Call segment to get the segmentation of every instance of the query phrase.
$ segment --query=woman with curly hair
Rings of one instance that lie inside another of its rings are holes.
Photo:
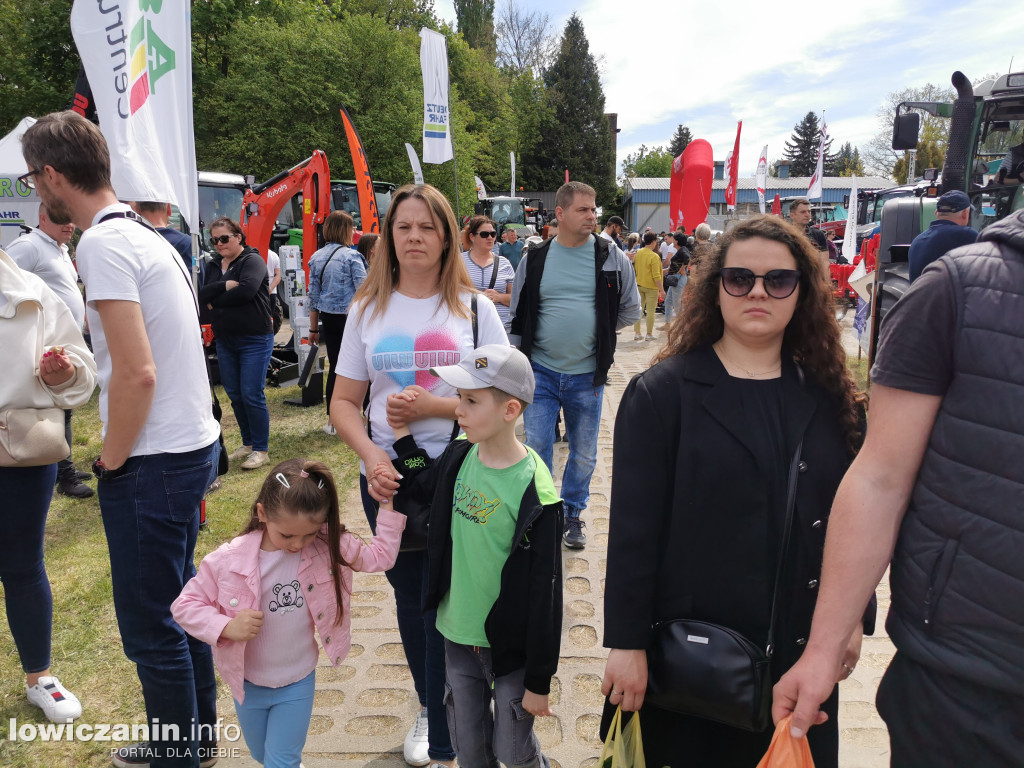
[[[643,704],[648,681],[647,649],[655,622],[676,619],[699,620],[725,626],[764,649],[768,640],[774,585],[782,551],[771,675],[775,681],[799,659],[810,629],[831,502],[863,436],[862,407],[846,366],[827,276],[815,251],[797,229],[776,217],[758,216],[737,225],[705,252],[690,300],[669,326],[667,344],[648,371],[633,378],[623,396],[616,420],[605,603],[605,646],[611,648],[602,687],[611,708],[641,710],[646,762],[658,766],[753,766],[767,750],[773,731],[754,732]],[[837,688],[825,706],[830,722],[810,732],[811,749],[818,768],[838,765]],[[835,681],[847,678],[858,660],[861,640],[860,629],[851,638]],[[783,549],[790,467],[798,466],[792,528]],[[873,631],[874,605],[865,615],[865,631]]]

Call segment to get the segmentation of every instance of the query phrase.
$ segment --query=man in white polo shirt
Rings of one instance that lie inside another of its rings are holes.
[[[201,765],[195,727],[215,724],[216,688],[210,647],[187,636],[171,618],[170,605],[195,572],[193,556],[199,525],[199,504],[215,473],[218,429],[212,413],[196,305],[188,274],[177,252],[144,220],[117,198],[111,185],[109,151],[98,127],[70,110],[41,117],[23,136],[23,151],[31,178],[54,223],[73,222],[84,232],[77,249],[79,271],[87,290],[87,312],[99,373],[103,447],[93,466],[110,557],[114,604],[125,655],[136,664],[150,724],[151,742],[122,748],[112,758],[115,766],[149,765],[155,768],[196,768]]]

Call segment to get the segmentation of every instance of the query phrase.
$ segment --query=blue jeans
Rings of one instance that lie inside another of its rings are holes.
[[[216,337],[218,363],[222,383],[230,401],[241,435],[243,445],[252,447],[254,451],[267,452],[269,443],[269,414],[264,393],[267,370],[273,350],[274,338],[272,334]]]
[[[444,703],[445,669],[444,638],[436,628],[436,610],[423,611],[422,606],[426,585],[427,551],[399,552],[394,566],[385,574],[394,591],[399,632],[420,705],[427,708],[429,729],[428,756],[433,760],[454,760],[455,752],[452,746]],[[366,476],[360,474],[360,491],[365,514],[375,534],[378,503],[368,494]]]
[[[688,278],[685,274],[680,274],[678,285],[669,287],[667,291],[664,306],[666,322],[674,316],[676,312],[681,310],[681,301],[684,288]]]
[[[569,445],[569,455],[562,481],[561,492],[567,517],[578,518],[587,505],[590,493],[589,485],[596,464],[598,436],[602,410],[603,386],[594,386],[594,373],[574,374],[561,374],[532,362],[536,382],[534,400],[524,411],[524,422],[527,445],[537,452],[548,468],[552,470],[554,429],[560,408],[565,414],[565,432]]]
[[[498,761],[510,768],[548,768],[550,762],[543,754],[533,729],[534,717],[523,708],[525,667],[499,677],[493,676],[491,648],[462,645],[446,639],[446,692],[445,699],[450,729],[460,768],[498,768]]]
[[[4,500],[0,513],[0,580],[3,584],[7,619],[25,673],[38,673],[50,667],[52,616],[52,594],[44,563],[44,539],[47,514],[53,493],[57,470],[56,464],[34,467],[0,467],[0,499]]]
[[[98,494],[110,557],[114,605],[124,652],[136,665],[150,725],[150,743],[159,755],[151,759],[151,768],[197,768],[199,761],[193,726],[216,724],[216,684],[210,646],[187,635],[172,618],[169,606],[196,572],[193,559],[199,524],[199,506],[206,489],[215,476],[217,442],[206,447],[185,453],[136,456],[127,459],[124,475],[98,483]],[[171,732],[163,726],[178,726],[178,741]],[[158,718],[160,728],[152,727]]]
[[[245,741],[254,759],[268,768],[298,768],[311,719],[315,688],[315,670],[300,681],[278,688],[263,687],[244,680],[244,702],[240,705],[236,700],[235,708]]]

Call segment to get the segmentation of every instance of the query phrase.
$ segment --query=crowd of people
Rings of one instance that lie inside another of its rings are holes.
[[[881,684],[878,708],[890,729],[893,766],[1017,765],[1024,739],[1020,490],[1024,340],[1015,324],[1024,305],[1024,212],[987,229],[976,244],[957,249],[928,265],[883,326],[869,430],[865,399],[848,372],[820,245],[795,223],[756,215],[712,243],[705,223],[690,236],[628,235],[616,216],[599,232],[594,188],[568,181],[557,192],[554,219],[526,249],[510,234],[499,249],[494,221],[474,216],[464,229],[439,191],[417,184],[396,192],[378,238],[364,236],[354,248],[352,217],[332,212],[325,224],[325,246],[310,257],[310,339],[323,341],[330,364],[327,431],[337,434],[360,457],[360,500],[373,536],[368,542],[346,531],[332,470],[314,458],[286,457],[269,469],[242,532],[193,565],[201,499],[218,471],[220,446],[208,386],[200,322],[213,325],[220,373],[241,433],[243,469],[269,468],[269,415],[262,387],[273,340],[270,286],[274,274],[228,217],[210,223],[216,254],[194,292],[183,254],[136,208],[117,201],[99,128],[72,112],[48,114],[23,138],[27,173],[44,206],[36,251],[0,255],[0,332],[12,374],[1,385],[0,494],[20,501],[0,514],[0,565],[10,628],[25,675],[26,696],[55,723],[76,719],[83,706],[51,671],[52,596],[43,563],[43,536],[53,486],[70,463],[66,410],[83,405],[99,382],[104,445],[94,464],[124,654],[135,663],[151,728],[149,742],[119,747],[114,765],[193,768],[215,764],[216,667],[230,689],[244,738],[255,759],[268,766],[299,766],[311,715],[320,648],[333,666],[350,650],[352,572],[385,572],[420,710],[403,743],[410,766],[550,766],[533,729],[534,718],[549,715],[562,631],[562,550],[586,547],[585,514],[596,460],[605,389],[620,331],[651,340],[659,298],[668,300],[665,344],[625,389],[615,420],[603,644],[610,650],[602,682],[605,731],[617,710],[640,713],[650,766],[755,766],[772,738],[774,720],[792,716],[792,734],[807,735],[816,766],[838,766],[838,684],[855,668],[876,616],[873,591],[892,558],[893,598],[887,626],[898,651]],[[696,625],[680,642],[722,652],[708,637],[726,637],[761,660],[703,698],[664,688],[678,675],[717,680],[722,669],[692,648],[674,647],[671,625]],[[553,443],[562,414],[569,448],[560,485],[553,479]],[[76,264],[87,294],[67,289],[74,276],[64,248],[73,226],[81,230]],[[728,697],[754,689],[757,711],[738,716]]]

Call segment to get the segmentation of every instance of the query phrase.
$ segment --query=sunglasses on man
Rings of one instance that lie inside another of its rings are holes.
[[[800,270],[778,269],[769,271],[763,275],[756,275],[751,269],[735,267],[728,268],[723,267],[718,271],[723,287],[728,294],[735,297],[747,296],[753,289],[757,279],[761,279],[766,293],[771,297],[777,299],[786,299],[797,289],[801,274]]]

